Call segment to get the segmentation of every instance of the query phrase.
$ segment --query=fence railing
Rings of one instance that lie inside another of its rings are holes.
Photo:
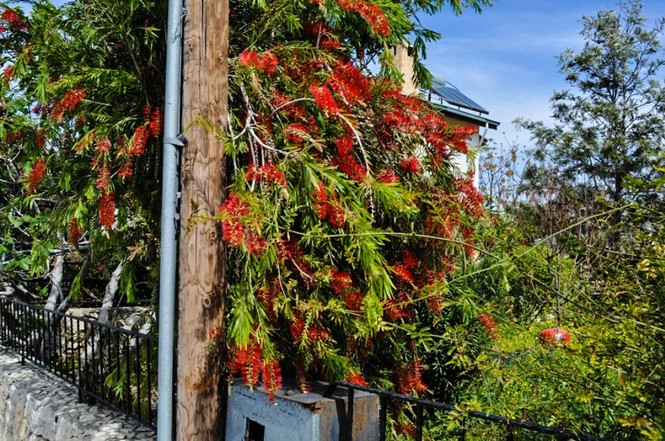
[[[0,297],[0,344],[19,354],[23,363],[27,359],[76,387],[81,401],[87,400],[102,403],[153,428],[156,421],[157,392],[156,388],[157,356],[157,339],[152,336],[104,324],[82,317],[77,317],[4,297]]]
[[[353,431],[354,410],[353,406],[355,391],[359,390],[371,393],[379,396],[379,423],[380,427],[379,440],[386,441],[387,412],[389,407],[393,404],[412,407],[416,441],[422,441],[425,421],[427,417],[426,413],[438,410],[447,413],[453,412],[460,413],[459,409],[452,405],[418,398],[411,396],[345,382],[332,382],[327,389],[323,397],[331,397],[337,387],[343,387],[347,389],[348,396],[345,421],[347,425],[343,430],[346,434],[345,441],[352,441]],[[499,430],[494,432],[491,438],[486,437],[483,439],[500,439],[498,433],[502,430],[504,439],[508,441],[515,440],[516,433],[525,431],[550,436],[549,439],[560,440],[601,441],[599,437],[563,430],[555,427],[539,425],[531,422],[492,415],[477,411],[467,411],[462,413],[460,423],[457,429],[457,439],[463,441],[467,439],[468,425],[469,420],[481,420],[494,425]]]

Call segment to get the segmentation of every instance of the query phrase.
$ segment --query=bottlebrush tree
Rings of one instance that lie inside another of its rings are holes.
[[[427,389],[421,377],[421,355],[432,338],[428,326],[440,318],[448,288],[448,277],[459,264],[474,255],[473,232],[482,213],[482,198],[472,184],[472,176],[459,174],[450,161],[451,155],[466,153],[469,128],[450,128],[442,116],[417,97],[402,96],[400,75],[391,67],[389,48],[413,38],[417,78],[427,82],[427,73],[417,61],[436,34],[420,27],[415,14],[437,12],[447,3],[460,13],[460,2],[326,1],[281,1],[231,2],[229,132],[220,132],[213,121],[199,121],[225,140],[229,171],[228,197],[213,220],[201,215],[200,222],[220,222],[228,249],[227,324],[210,332],[211,351],[228,347],[230,371],[239,372],[249,384],[263,382],[271,392],[281,384],[282,370],[295,375],[304,389],[309,378],[344,379],[358,383],[372,380],[405,393],[421,393]],[[31,16],[5,5],[2,17],[2,117],[0,135],[12,158],[1,185],[10,185],[13,195],[1,208],[12,221],[4,223],[5,233],[17,238],[10,252],[20,257],[30,249],[31,260],[22,266],[36,273],[47,271],[48,254],[68,237],[75,247],[85,242],[93,252],[87,254],[102,266],[120,260],[149,271],[155,267],[163,57],[162,10],[152,1],[74,1],[59,9],[44,0],[33,4]],[[490,1],[466,2],[476,9]]]
[[[47,1],[31,2],[30,15],[23,12],[18,3],[0,5],[0,61],[2,72],[0,79],[0,139],[2,143],[2,199],[0,227],[5,238],[2,247],[4,269],[3,282],[13,286],[27,286],[31,291],[48,290],[48,281],[33,276],[48,274],[55,285],[63,282],[52,278],[52,256],[66,256],[66,279],[73,280],[69,293],[74,298],[87,290],[94,295],[95,289],[86,279],[109,279],[114,266],[122,265],[121,289],[130,300],[138,295],[149,296],[156,279],[154,271],[158,248],[159,188],[163,82],[164,44],[159,28],[163,28],[164,17],[161,2],[131,0],[126,2],[81,1],[68,3],[59,9]]]
[[[407,32],[430,35],[415,28],[412,11],[393,2],[338,1],[247,3],[235,2],[232,6],[230,97],[230,131],[218,135],[225,139],[230,175],[228,197],[218,214],[228,248],[228,318],[226,340],[230,354],[230,370],[252,385],[261,382],[271,391],[280,383],[281,368],[296,374],[300,388],[307,389],[307,378],[342,379],[361,384],[371,381],[407,393],[423,393],[427,388],[421,378],[421,354],[432,340],[428,326],[441,318],[450,276],[458,264],[474,255],[473,232],[483,212],[482,200],[469,175],[460,175],[451,163],[451,155],[465,153],[471,129],[449,127],[441,114],[417,97],[401,94],[401,78],[391,66],[388,47],[405,42]]]

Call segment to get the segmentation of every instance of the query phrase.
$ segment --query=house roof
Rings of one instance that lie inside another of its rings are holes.
[[[464,122],[493,129],[497,129],[500,123],[488,118],[489,113],[486,109],[463,93],[457,87],[445,80],[440,78],[435,78],[432,82],[430,89],[421,89],[421,96],[444,113]]]

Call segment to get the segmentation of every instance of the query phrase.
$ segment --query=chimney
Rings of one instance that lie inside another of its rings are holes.
[[[402,93],[407,96],[412,95],[416,95],[419,93],[419,89],[414,81],[414,73],[412,52],[413,48],[410,46],[406,46],[401,44],[393,48],[394,61],[396,69],[402,74],[403,80]]]

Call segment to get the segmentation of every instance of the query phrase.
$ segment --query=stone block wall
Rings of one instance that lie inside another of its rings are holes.
[[[114,411],[98,406],[79,403],[76,388],[27,362],[21,366],[20,358],[0,347],[0,441],[113,441],[117,440],[148,441],[156,440],[156,433],[149,428]]]

